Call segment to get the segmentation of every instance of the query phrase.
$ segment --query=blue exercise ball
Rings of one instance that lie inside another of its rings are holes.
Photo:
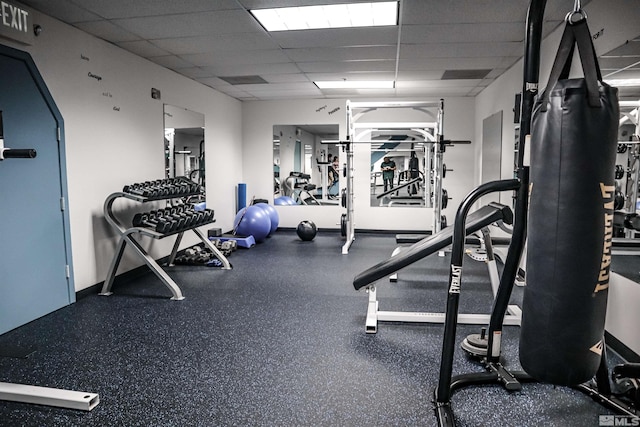
[[[259,207],[254,205],[251,205],[240,210],[237,214],[234,221],[234,226],[235,234],[245,236],[252,235],[257,242],[263,241],[268,235],[271,229],[271,221],[266,211]]]
[[[285,205],[289,205],[290,203],[288,201],[286,196],[281,196],[274,199],[274,205],[284,206]]]
[[[313,222],[308,220],[304,220],[299,223],[296,230],[297,234],[301,240],[306,241],[310,241],[314,239],[317,233],[317,227]]]
[[[264,210],[268,215],[270,220],[271,226],[270,230],[269,235],[271,235],[275,232],[278,227],[279,223],[279,216],[277,210],[272,206],[266,203],[257,203],[256,205]]]

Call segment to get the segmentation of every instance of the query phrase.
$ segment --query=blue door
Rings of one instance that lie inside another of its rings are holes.
[[[5,148],[21,149],[34,148],[37,152],[37,157],[30,159],[16,159],[10,158],[0,161],[0,333],[6,332],[69,304],[76,300],[70,276],[71,260],[69,246],[68,215],[65,211],[66,180],[64,173],[64,153],[62,141],[62,120],[31,58],[22,52],[0,46],[0,103]]]

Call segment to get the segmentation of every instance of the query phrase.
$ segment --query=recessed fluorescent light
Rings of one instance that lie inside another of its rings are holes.
[[[605,79],[604,81],[608,84],[615,87],[627,87],[640,86],[640,78],[632,78],[628,79]]]
[[[394,86],[394,81],[355,81],[339,80],[337,81],[315,81],[316,86],[321,89],[393,89],[395,85]]]
[[[267,31],[279,31],[355,27],[382,26],[398,25],[398,1],[390,1],[389,2],[355,3],[277,8],[249,10]]]

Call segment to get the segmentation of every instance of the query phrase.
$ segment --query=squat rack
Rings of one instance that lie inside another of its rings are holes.
[[[628,123],[634,126],[634,131],[628,141],[618,141],[619,153],[621,153],[629,151],[626,172],[626,177],[624,210],[631,213],[635,213],[637,209],[636,204],[640,193],[639,189],[640,171],[640,100],[635,101],[619,101],[621,119],[619,121],[620,126]],[[620,152],[620,147],[625,150]]]
[[[438,102],[415,101],[367,102],[355,102],[347,101],[346,108],[347,141],[340,142],[346,154],[346,168],[347,176],[344,201],[343,205],[346,209],[346,213],[342,215],[341,228],[346,241],[342,247],[342,254],[348,254],[349,249],[355,238],[354,211],[354,187],[353,148],[352,144],[359,143],[377,144],[382,141],[362,140],[365,135],[370,135],[374,129],[407,130],[423,137],[425,142],[432,143],[434,148],[428,152],[435,151],[433,155],[433,204],[434,214],[433,227],[434,233],[440,230],[440,219],[442,207],[441,195],[442,191],[443,165],[442,159],[445,146],[443,134],[444,106],[444,100],[440,98]],[[409,108],[423,112],[435,120],[431,122],[359,122],[367,113],[383,109],[397,109],[400,108]],[[431,192],[431,185],[430,178],[425,175],[425,192]],[[437,108],[437,113],[433,114],[430,109]]]

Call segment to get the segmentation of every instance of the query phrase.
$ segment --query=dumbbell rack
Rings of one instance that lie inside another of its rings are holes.
[[[113,212],[113,203],[117,200],[122,198],[131,200],[141,203],[163,200],[169,200],[201,194],[201,187],[197,186],[198,190],[179,194],[161,195],[154,194],[148,195],[133,194],[129,191],[115,192],[108,196],[104,204],[104,214],[107,221],[120,235],[117,249],[108,271],[107,277],[99,295],[107,296],[112,294],[111,290],[119,264],[128,243],[152,271],[172,293],[171,300],[180,300],[184,299],[181,289],[175,282],[153,258],[148,253],[133,236],[143,236],[155,239],[161,239],[171,236],[177,236],[172,249],[167,265],[172,266],[185,231],[193,231],[198,237],[222,264],[222,269],[232,269],[231,265],[225,256],[206,237],[197,227],[216,222],[212,215],[206,222],[199,222],[193,226],[184,227],[166,233],[162,233],[151,227],[141,226],[125,227]],[[133,186],[125,186],[126,190]]]

